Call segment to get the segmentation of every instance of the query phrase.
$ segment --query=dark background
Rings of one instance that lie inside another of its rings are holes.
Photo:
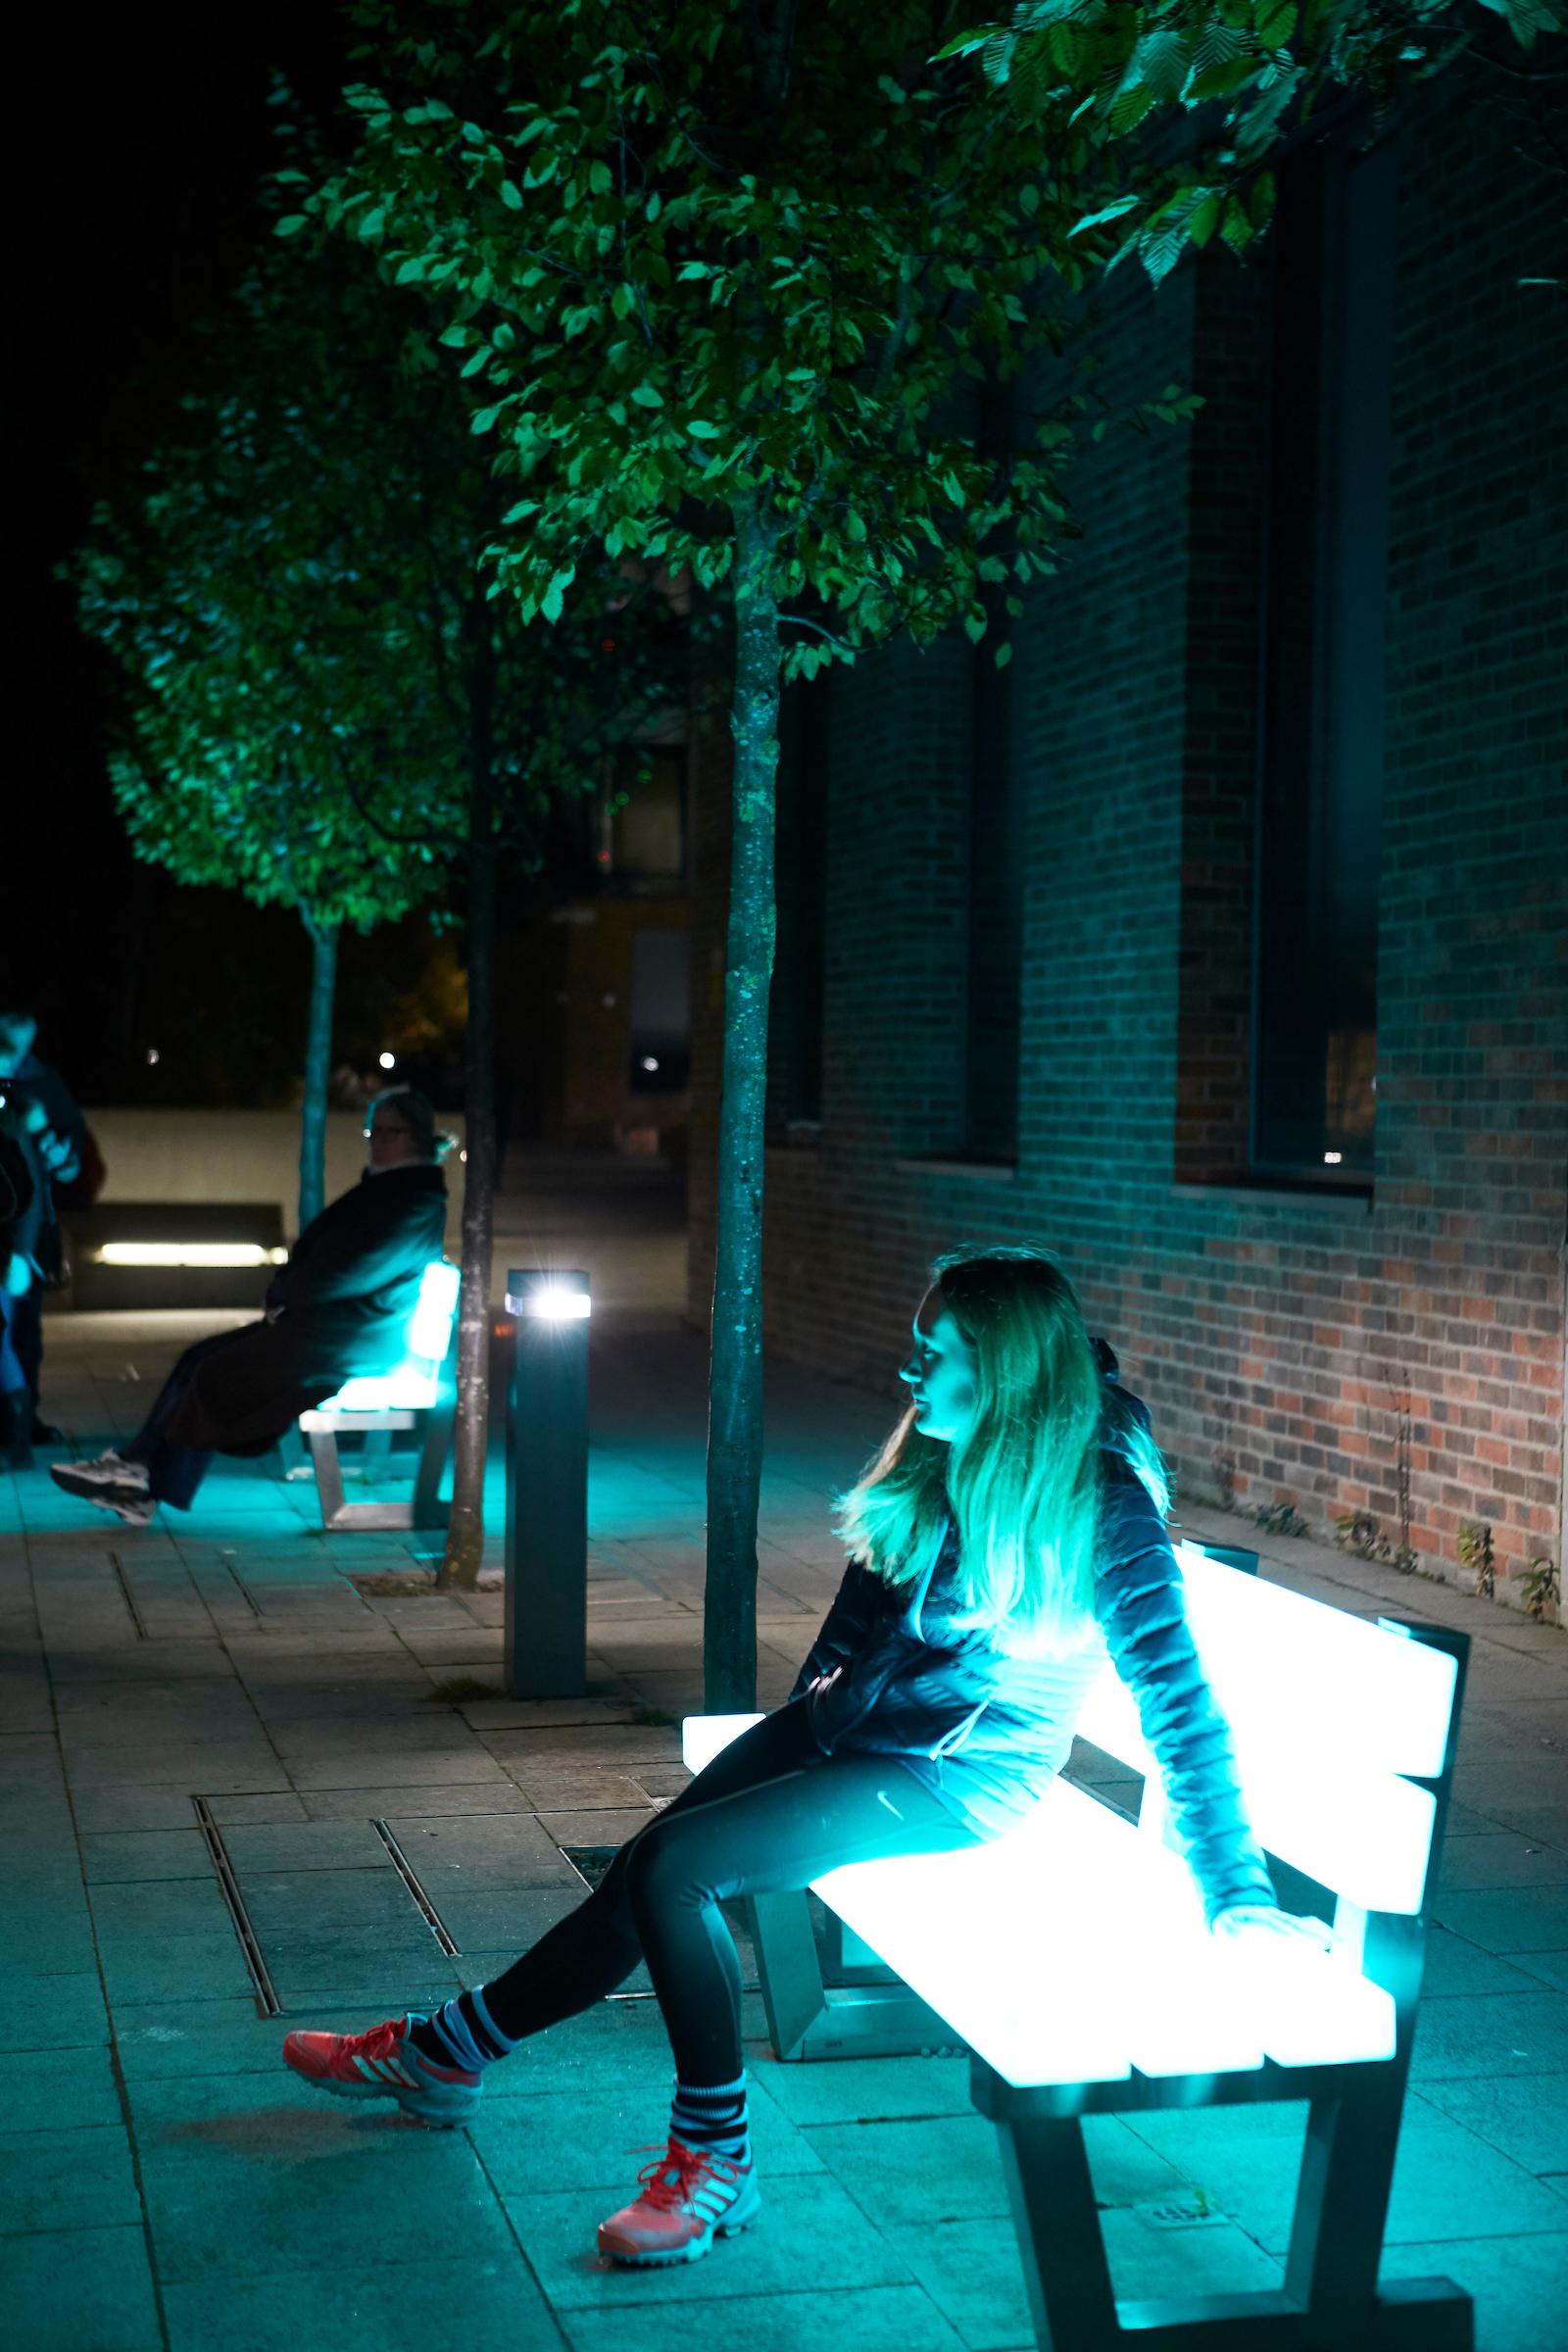
[[[43,1048],[85,1101],[261,1102],[286,1099],[300,1066],[308,956],[294,916],[249,908],[235,894],[188,890],[132,857],[110,799],[104,760],[105,687],[98,657],[77,637],[70,592],[51,575],[78,538],[93,501],[132,474],[178,396],[192,319],[220,300],[264,229],[255,190],[273,154],[267,91],[279,71],[317,113],[331,113],[352,37],[332,0],[248,0],[244,7],[215,8],[209,0],[156,0],[148,7],[90,16],[59,10],[30,35],[31,65],[13,86],[8,132],[14,263],[3,402],[12,507],[7,535],[12,669],[0,873],[0,1000],[37,1012]],[[368,958],[363,942],[344,946],[342,1051],[373,1050],[381,971],[420,956],[390,956],[384,932]]]

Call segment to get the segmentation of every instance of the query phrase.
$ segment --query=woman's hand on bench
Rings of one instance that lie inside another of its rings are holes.
[[[1324,1953],[1335,1948],[1334,1931],[1322,1920],[1286,1913],[1273,1905],[1240,1904],[1218,1913],[1211,1923],[1211,1934],[1227,1943],[1240,1944],[1259,1950],[1293,1946],[1307,1946]]]

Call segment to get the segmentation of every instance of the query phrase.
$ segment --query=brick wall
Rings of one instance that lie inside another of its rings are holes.
[[[1153,293],[1125,271],[1107,288],[1102,384],[1114,404],[1192,382],[1209,398],[1196,429],[1109,435],[1083,455],[1070,487],[1086,540],[1031,600],[1014,662],[1026,859],[1019,1154],[1010,1174],[953,1164],[961,1116],[968,686],[966,648],[884,655],[833,683],[828,737],[823,1130],[819,1149],[768,1155],[768,1344],[794,1359],[889,1386],[928,1256],[958,1243],[1033,1239],[1054,1247],[1145,1396],[1188,1494],[1211,1494],[1224,1455],[1243,1508],[1290,1496],[1320,1533],[1339,1512],[1369,1510],[1397,1543],[1394,1392],[1411,1397],[1413,1540],[1424,1569],[1456,1581],[1460,1523],[1491,1522],[1505,1599],[1536,1557],[1561,1558],[1564,1381],[1564,1152],[1568,1126],[1568,464],[1544,392],[1568,370],[1568,313],[1516,280],[1560,270],[1557,186],[1523,164],[1482,86],[1454,74],[1426,92],[1400,134],[1375,1180],[1372,1198],[1250,1189],[1245,1179],[1263,375],[1262,276],[1210,254]],[[693,1197],[693,1314],[702,1317],[710,1277],[712,1181],[697,1172]],[[698,921],[721,939],[722,875],[714,862]]]

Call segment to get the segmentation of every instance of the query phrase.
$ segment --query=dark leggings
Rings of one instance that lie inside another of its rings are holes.
[[[762,1720],[725,1749],[656,1818],[621,1847],[599,1888],[483,1991],[484,2004],[502,2034],[518,2040],[592,2005],[623,1983],[644,1957],[671,2038],[679,2081],[694,2087],[733,2082],[741,2073],[741,1977],[734,1943],[717,1904],[725,1897],[799,1889],[834,1866],[876,1858],[969,1845],[974,1837],[897,1758],[865,1754],[822,1755],[810,1733],[805,1700],[794,1701]]]

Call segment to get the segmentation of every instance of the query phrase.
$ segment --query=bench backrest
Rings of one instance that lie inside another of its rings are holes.
[[[1456,1674],[1453,1656],[1416,1641],[1396,1625],[1357,1617],[1206,1558],[1199,1545],[1178,1546],[1192,1631],[1206,1677],[1234,1734],[1242,1783],[1253,1826],[1263,1846],[1360,1909],[1414,1914],[1424,1907],[1436,1810],[1433,1792],[1415,1782],[1439,1779],[1446,1767]],[[1078,1726],[1081,1737],[1146,1775],[1141,1825],[1158,1835],[1165,1825],[1163,1790],[1140,1729],[1131,1694],[1108,1666],[1090,1694]]]
[[[418,1295],[409,1319],[403,1361],[385,1373],[353,1376],[319,1410],[345,1412],[404,1411],[427,1409],[437,1401],[456,1316],[461,1279],[460,1267],[440,1259],[427,1264],[422,1273]]]
[[[1456,1673],[1453,1656],[1410,1639],[1397,1625],[1361,1619],[1206,1558],[1197,1544],[1179,1545],[1190,1621],[1205,1674],[1235,1737],[1241,1782],[1253,1828],[1265,1848],[1359,1910],[1414,1914],[1424,1909],[1436,1815],[1435,1794],[1417,1782],[1438,1779],[1446,1768]],[[1139,1826],[1153,1838],[1163,1836],[1166,1818],[1161,1779],[1143,1739],[1132,1695],[1107,1662],[1085,1706],[1078,1728],[1081,1737],[1146,1776]],[[696,1771],[755,1718],[705,1717],[686,1724],[685,1760]]]

